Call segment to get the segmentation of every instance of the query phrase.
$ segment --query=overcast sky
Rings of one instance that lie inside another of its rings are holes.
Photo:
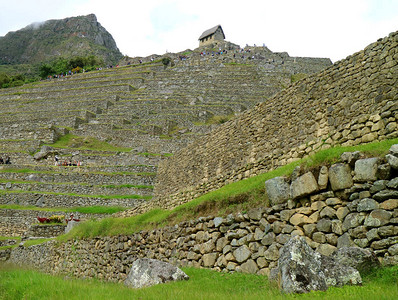
[[[122,53],[131,56],[147,56],[153,54],[163,54],[167,51],[177,52],[198,47],[198,38],[203,31],[220,24],[224,31],[227,40],[239,45],[266,45],[271,51],[286,51],[292,56],[329,57],[334,62],[363,49],[369,44],[394,31],[398,31],[398,0],[245,0],[199,0],[195,1],[179,0],[148,0],[144,1],[130,0],[13,0],[0,0],[0,37],[11,31],[15,31],[35,22],[40,22],[51,19],[57,19],[94,13],[99,21],[112,35]]]

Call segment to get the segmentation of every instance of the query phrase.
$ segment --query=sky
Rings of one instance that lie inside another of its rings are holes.
[[[60,19],[94,13],[97,17],[98,22],[110,32],[122,54],[130,56],[148,56],[152,54],[163,54],[167,52],[176,52],[197,48],[199,44],[198,39],[202,32],[217,25],[221,25],[226,36],[226,40],[241,46],[250,45],[266,45],[272,52],[288,52],[289,56],[327,57],[335,62],[363,49],[370,44],[394,31],[398,31],[398,0],[248,0],[200,0],[196,1],[180,0],[64,0],[60,1],[50,0],[0,0],[0,36],[4,36],[7,32],[18,30],[30,24],[51,19]]]

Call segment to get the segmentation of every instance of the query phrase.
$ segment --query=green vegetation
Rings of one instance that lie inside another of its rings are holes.
[[[48,63],[42,64],[39,69],[40,71],[40,77],[44,79],[51,75],[57,74],[58,75],[62,74],[66,75],[70,71],[73,73],[79,73],[84,69],[87,71],[95,70],[100,67],[104,65],[104,63],[102,59],[93,55],[83,57],[81,56],[76,56],[69,59],[59,57],[52,61]]]
[[[102,195],[88,194],[66,193],[57,192],[45,191],[37,191],[15,190],[8,190],[6,191],[0,190],[0,195],[7,194],[38,194],[53,195],[70,196],[88,198],[112,199],[142,199],[149,200],[153,197],[148,195],[127,194],[119,195],[115,194],[109,195]]]
[[[61,137],[58,141],[53,144],[48,145],[55,148],[65,148],[85,150],[109,151],[118,152],[130,152],[131,148],[122,147],[118,147],[111,145],[108,143],[103,141],[99,141],[98,139],[91,137],[84,137],[76,136],[70,133]]]
[[[314,155],[300,160],[266,173],[243,180],[229,184],[217,190],[210,192],[187,203],[181,205],[171,210],[155,209],[141,215],[125,218],[108,218],[97,221],[93,220],[82,224],[67,235],[60,238],[67,239],[83,237],[94,237],[98,234],[104,236],[122,234],[130,234],[142,230],[148,230],[174,224],[183,221],[202,216],[213,215],[217,215],[224,216],[230,213],[243,212],[251,208],[263,205],[267,205],[267,201],[265,193],[264,182],[269,179],[279,176],[289,176],[296,166],[300,166],[304,169],[308,169],[323,165],[328,165],[338,161],[343,152],[351,151],[361,151],[368,155],[375,156],[381,156],[386,154],[392,145],[398,143],[398,139],[394,139],[362,145],[349,147],[336,147],[320,151]]]
[[[302,79],[308,76],[307,74],[302,73],[298,73],[296,74],[292,74],[291,77],[291,83],[293,83]]]
[[[344,299],[348,300],[353,299],[398,299],[398,266],[378,270],[363,277],[363,286],[345,286],[341,288],[330,288],[325,292],[313,292],[306,294],[294,294],[290,295],[282,294],[277,288],[270,285],[266,276],[237,273],[221,273],[206,269],[183,268],[184,272],[191,278],[187,281],[173,282],[140,289],[130,289],[122,284],[101,282],[95,279],[77,279],[72,277],[54,276],[35,271],[6,267],[0,268],[0,291],[1,299],[98,299],[167,299],[204,299],[208,300],[213,299],[221,300],[226,299],[268,299],[272,300],[285,299],[316,299],[329,300]]]
[[[53,212],[75,213],[75,212],[87,214],[111,214],[126,210],[128,208],[117,206],[96,206],[80,207],[64,208],[60,207],[52,208],[47,208],[32,206],[28,206],[3,204],[4,205],[0,205],[0,209],[26,210]]]

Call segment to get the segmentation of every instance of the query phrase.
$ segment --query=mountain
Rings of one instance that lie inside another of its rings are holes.
[[[0,37],[0,64],[34,64],[52,60],[57,57],[66,57],[94,55],[103,58],[105,63],[115,63],[123,57],[112,36],[98,21],[94,13],[86,16],[73,17],[60,20],[49,20],[42,23],[35,23],[17,31],[7,33],[4,37]]]

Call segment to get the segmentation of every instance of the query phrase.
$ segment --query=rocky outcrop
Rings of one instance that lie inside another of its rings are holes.
[[[116,63],[122,56],[111,34],[100,24],[94,14],[84,16],[73,17],[60,20],[51,20],[38,24],[32,24],[20,30],[7,33],[5,37],[0,37],[0,64],[42,63],[58,57],[84,56],[91,55],[102,57],[106,63]],[[65,47],[66,43],[69,47]]]
[[[189,276],[185,274],[182,270],[168,263],[167,263],[153,259],[148,259],[144,258],[142,259],[138,259],[134,262],[128,275],[125,281],[125,285],[134,288],[140,288],[147,287],[158,284],[165,283],[171,281],[188,280]]]
[[[351,267],[342,264],[338,261],[314,251],[311,248],[302,237],[296,236],[289,240],[280,250],[278,265],[276,270],[272,270],[270,280],[277,282],[281,290],[286,293],[304,293],[317,290],[324,291],[331,286],[341,286],[349,284],[357,285],[362,283],[361,277],[358,271]]]

